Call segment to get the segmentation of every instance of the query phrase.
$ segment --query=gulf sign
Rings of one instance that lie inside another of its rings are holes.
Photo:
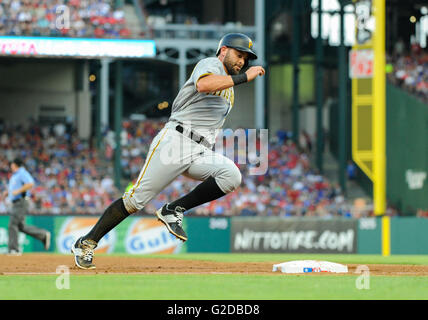
[[[59,233],[56,239],[57,249],[60,253],[70,254],[71,248],[75,241],[80,237],[88,233],[96,223],[99,219],[98,217],[90,218],[76,217],[66,218],[60,229]],[[96,249],[95,248],[95,252],[102,253],[109,253],[113,251],[116,240],[116,231],[113,229],[100,240]]]
[[[170,254],[179,252],[181,248],[182,242],[172,235],[163,224],[156,219],[148,218],[138,218],[131,225],[128,231],[125,241],[126,252],[132,254],[158,254],[163,253]]]

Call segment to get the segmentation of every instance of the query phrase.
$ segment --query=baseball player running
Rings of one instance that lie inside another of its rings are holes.
[[[136,182],[131,189],[109,206],[89,233],[77,239],[71,250],[75,257],[75,264],[82,269],[95,269],[93,262],[94,250],[101,238],[131,214],[140,210],[181,174],[203,182],[198,185],[188,194],[160,208],[156,213],[158,218],[174,236],[183,241],[187,241],[187,235],[182,227],[183,215],[186,211],[200,205],[217,199],[235,190],[241,184],[241,173],[232,160],[212,150],[216,139],[216,133],[222,126],[234,103],[234,92],[233,87],[253,80],[258,76],[264,76],[265,70],[260,66],[252,66],[245,72],[239,72],[247,67],[249,60],[258,59],[252,48],[252,41],[248,36],[238,33],[232,33],[224,36],[219,43],[216,56],[203,59],[197,63],[190,77],[179,92],[172,105],[172,112],[168,122],[152,141],[145,163]]]

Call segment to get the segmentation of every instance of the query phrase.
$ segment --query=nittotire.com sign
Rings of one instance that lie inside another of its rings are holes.
[[[351,219],[333,219],[329,220],[307,219],[289,219],[265,218],[261,219],[255,218],[250,219],[244,218],[232,219],[231,238],[231,252],[280,253],[357,253],[357,224],[355,220]]]

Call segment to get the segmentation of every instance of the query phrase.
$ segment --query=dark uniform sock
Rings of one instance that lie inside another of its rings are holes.
[[[225,195],[225,193],[221,190],[216,182],[214,177],[210,177],[201,183],[190,192],[186,195],[168,204],[168,209],[173,210],[178,206],[182,207],[188,210],[200,205],[217,199]]]
[[[122,197],[113,202],[105,211],[96,224],[87,235],[86,235],[81,239],[86,240],[93,240],[98,243],[101,238],[116,226],[127,217],[130,216],[126,209],[123,202]]]

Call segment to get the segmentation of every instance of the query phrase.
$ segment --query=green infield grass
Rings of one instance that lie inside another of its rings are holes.
[[[56,275],[0,275],[0,300],[75,300],[103,300],[107,299],[120,300],[260,300],[408,300],[428,299],[428,276],[394,276],[372,275],[364,279],[365,288],[356,284],[361,283],[361,275],[350,273],[343,275],[328,274],[318,275],[290,275],[286,274],[274,275],[232,274],[128,274],[100,274],[70,274],[68,283]],[[139,257],[185,259],[230,262],[261,262],[265,261],[277,263],[294,260],[323,260],[346,264],[389,264],[428,265],[428,256],[395,256],[385,257],[374,255],[342,255],[236,254],[182,254],[180,255],[152,255]],[[58,289],[58,284],[64,288]],[[115,255],[120,257],[125,255]]]

